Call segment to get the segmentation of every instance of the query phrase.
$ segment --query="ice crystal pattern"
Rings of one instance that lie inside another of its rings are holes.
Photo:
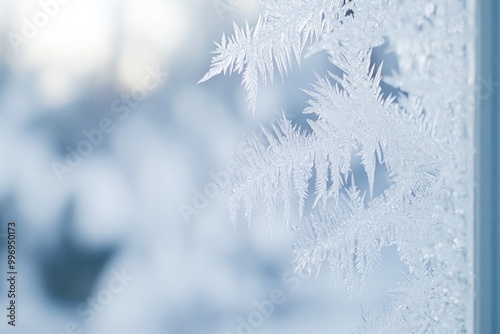
[[[471,164],[468,154],[471,146],[472,88],[468,82],[470,5],[466,0],[418,1],[394,0],[341,1],[335,0],[261,0],[262,13],[254,27],[235,25],[232,37],[223,36],[215,51],[211,67],[202,82],[222,73],[241,73],[250,111],[255,111],[259,83],[273,80],[276,67],[283,80],[294,62],[300,63],[305,53],[326,52],[332,64],[341,70],[341,74],[323,73],[308,91],[310,99],[304,113],[314,115],[309,131],[303,130],[284,117],[269,129],[263,127],[260,135],[254,135],[235,156],[240,169],[232,176],[229,205],[231,217],[235,222],[241,209],[246,219],[251,220],[252,206],[258,201],[263,202],[270,225],[274,221],[276,203],[281,200],[286,222],[295,219],[304,223],[295,232],[294,248],[296,269],[311,272],[326,263],[351,291],[358,276],[360,283],[378,269],[381,248],[395,245],[409,272],[395,289],[392,309],[375,318],[365,315],[360,333],[471,333],[471,291],[472,281],[469,231],[471,219]],[[385,45],[397,58],[397,72],[382,77],[383,64],[374,65],[371,55],[373,49]],[[368,188],[362,192],[356,185],[352,170],[353,158],[359,155],[368,180]],[[373,195],[376,168],[387,169],[389,184],[381,195]],[[382,81],[398,92],[392,96],[382,93]],[[308,196],[313,198],[311,211],[304,218],[304,207]]]

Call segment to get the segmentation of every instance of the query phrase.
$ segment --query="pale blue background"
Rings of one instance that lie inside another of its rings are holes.
[[[4,227],[9,220],[16,220],[18,228],[18,324],[15,329],[6,326],[5,311],[0,312],[1,333],[46,334],[63,333],[67,323],[76,322],[83,333],[211,334],[236,333],[237,317],[246,318],[255,308],[252,302],[268,299],[274,288],[282,290],[288,299],[254,332],[264,334],[347,333],[361,323],[361,306],[375,314],[388,306],[388,290],[395,285],[400,269],[394,249],[385,251],[381,271],[349,299],[342,283],[334,287],[331,273],[325,266],[318,277],[302,281],[299,289],[293,292],[281,276],[292,268],[291,234],[278,216],[272,236],[261,211],[256,211],[251,227],[241,223],[234,229],[228,218],[226,196],[221,193],[187,225],[179,211],[179,204],[192,204],[194,188],[201,189],[211,181],[210,172],[223,171],[237,145],[261,124],[269,125],[283,112],[296,123],[305,124],[300,113],[308,96],[300,90],[315,80],[313,70],[322,73],[331,68],[324,54],[305,60],[301,69],[295,68],[286,82],[261,90],[256,116],[247,113],[239,76],[217,77],[202,85],[195,84],[209,68],[213,41],[219,41],[223,31],[231,33],[233,19],[242,24],[245,16],[253,23],[259,9],[254,0],[244,0],[220,18],[214,6],[217,2],[197,0],[73,0],[61,6],[43,29],[16,53],[9,39],[9,33],[20,33],[25,18],[30,19],[42,9],[38,1],[0,0],[0,221]],[[115,128],[72,173],[59,182],[51,166],[52,161],[63,162],[69,146],[74,148],[84,138],[82,131],[96,128],[103,118],[112,119]],[[143,80],[147,68],[158,65],[169,73],[168,79],[122,121],[111,109],[112,102]],[[107,287],[114,271],[124,269],[136,278],[88,324],[77,312],[78,306]],[[5,272],[5,246],[2,242],[0,254],[1,272]],[[1,309],[6,305],[5,285],[2,278]]]

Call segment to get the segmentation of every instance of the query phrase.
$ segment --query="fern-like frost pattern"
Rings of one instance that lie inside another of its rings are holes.
[[[350,292],[378,270],[382,248],[394,245],[409,270],[394,289],[392,308],[381,316],[373,317],[364,312],[359,333],[472,333],[472,266],[471,262],[472,186],[472,144],[473,90],[468,76],[471,50],[470,25],[472,4],[466,0],[420,1],[393,0],[341,1],[313,0],[261,0],[262,14],[254,27],[235,25],[232,37],[223,36],[214,53],[211,68],[201,82],[221,73],[241,73],[250,111],[255,111],[259,84],[273,81],[276,68],[283,81],[295,61],[299,66],[304,56],[324,51],[338,72],[319,75],[306,91],[310,97],[304,113],[311,116],[307,132],[284,117],[247,140],[235,156],[239,168],[228,187],[230,215],[235,224],[241,211],[250,224],[253,205],[260,201],[264,206],[269,224],[273,225],[277,203],[281,202],[286,223],[297,222],[294,245],[296,269],[311,273],[327,263],[336,280],[341,280]],[[373,64],[372,51],[382,45],[397,58],[397,71],[382,76],[384,64]],[[364,191],[357,187],[352,169],[358,155],[369,183]],[[381,194],[375,195],[376,171],[380,168],[386,169],[388,185]],[[396,93],[392,96],[382,93],[382,84],[391,86]],[[308,197],[312,199],[310,209],[306,210]]]

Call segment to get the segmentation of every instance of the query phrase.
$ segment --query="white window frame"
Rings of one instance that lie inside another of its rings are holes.
[[[477,46],[476,65],[476,81],[478,92],[476,96],[476,161],[475,176],[476,180],[475,203],[474,261],[475,279],[475,334],[500,334],[500,191],[500,54],[500,0],[477,0],[476,15],[477,28],[476,35]],[[491,86],[480,84],[486,81],[493,84]]]

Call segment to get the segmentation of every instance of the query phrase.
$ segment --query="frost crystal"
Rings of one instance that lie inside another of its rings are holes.
[[[324,51],[328,54],[331,63],[341,70],[341,75],[329,73],[319,76],[308,92],[310,99],[304,113],[316,116],[309,121],[310,131],[303,130],[284,117],[269,130],[263,127],[262,134],[249,139],[236,155],[240,169],[232,178],[229,207],[232,219],[236,221],[241,204],[245,218],[250,222],[253,204],[262,198],[269,223],[273,223],[277,201],[283,201],[285,221],[290,222],[296,200],[298,217],[306,223],[296,231],[294,244],[296,269],[310,272],[326,262],[337,278],[341,278],[350,291],[357,276],[361,282],[378,269],[381,248],[393,245],[397,247],[401,260],[408,266],[408,273],[394,290],[394,303],[390,310],[377,319],[363,314],[364,324],[359,333],[472,333],[472,277],[470,227],[472,220],[471,191],[472,183],[471,153],[473,89],[468,79],[471,42],[467,27],[472,16],[469,2],[464,0],[422,1],[390,0],[344,1],[324,0],[261,0],[263,11],[255,27],[236,28],[233,37],[223,37],[215,52],[211,68],[202,81],[221,73],[243,73],[243,84],[248,94],[249,109],[255,111],[259,79],[272,81],[276,66],[283,79],[295,59],[299,63],[307,46],[309,54]],[[383,65],[374,65],[372,51],[383,44],[397,59],[397,72],[382,76]],[[352,169],[355,155],[359,156],[368,181],[366,192],[356,186]],[[379,195],[374,195],[375,175],[378,168],[387,170],[388,187]],[[382,82],[396,92],[393,96],[382,93]],[[313,196],[311,212],[304,216],[308,196]]]

